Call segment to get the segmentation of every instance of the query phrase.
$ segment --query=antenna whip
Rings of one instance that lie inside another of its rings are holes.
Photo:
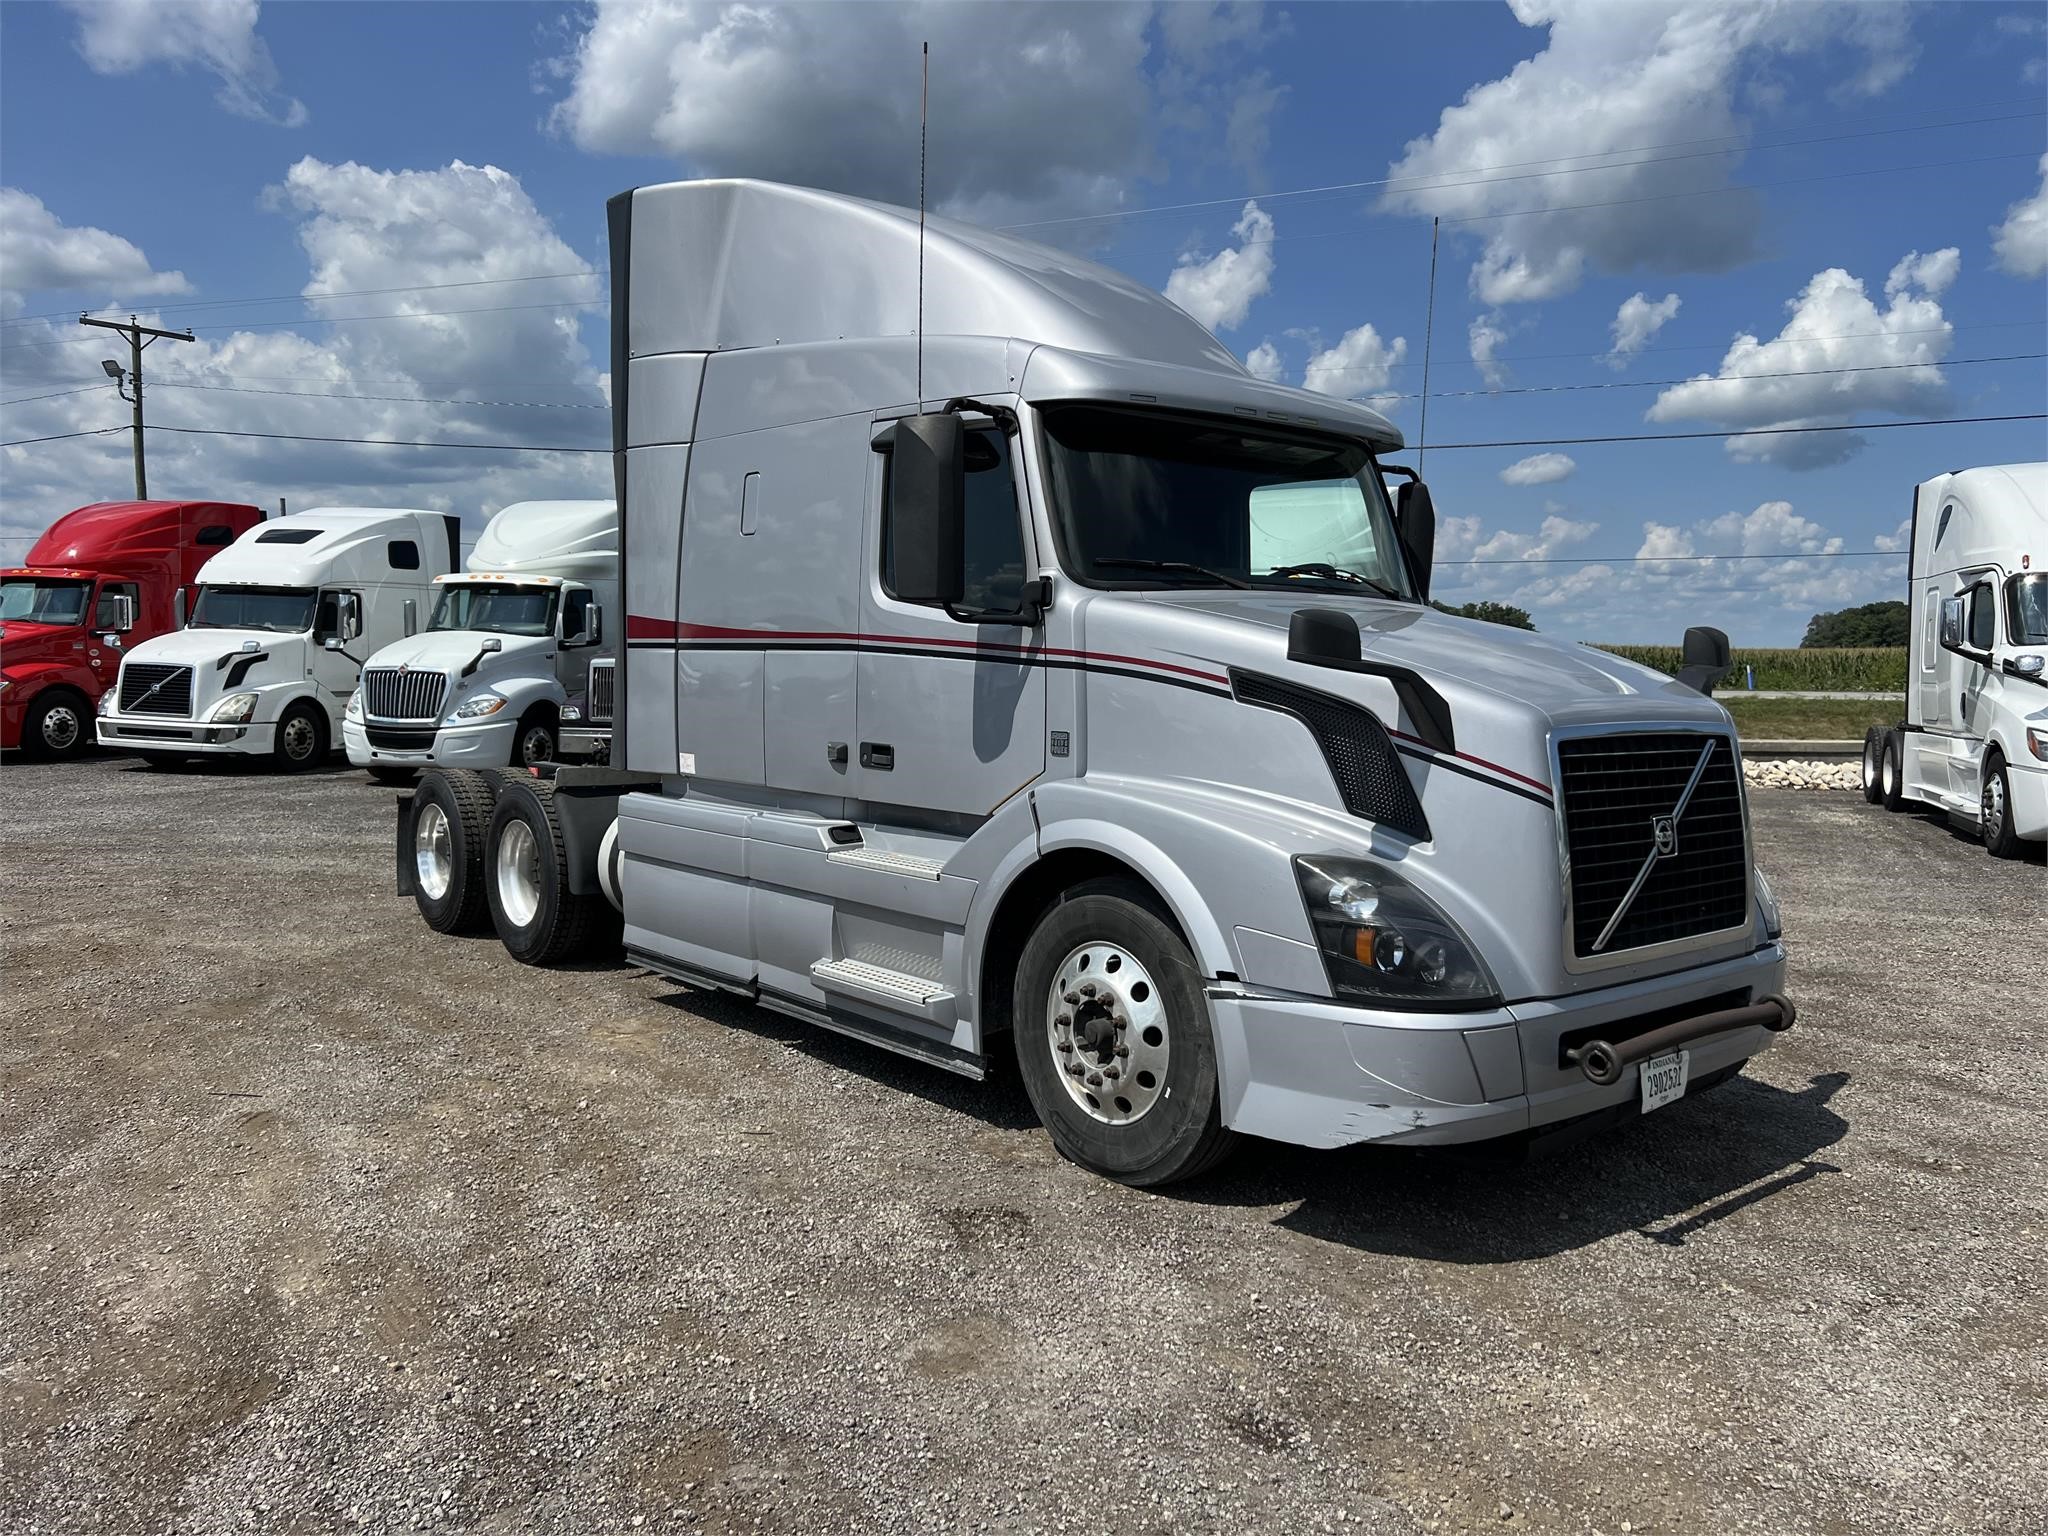
[[[921,89],[918,272],[916,330],[916,392],[921,407],[924,396],[922,373],[922,354],[925,250],[927,133],[929,88],[929,40],[923,43],[923,77]]]

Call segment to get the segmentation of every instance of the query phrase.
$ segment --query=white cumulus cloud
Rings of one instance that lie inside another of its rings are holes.
[[[25,292],[87,292],[108,298],[188,293],[191,288],[182,271],[156,272],[142,250],[127,239],[92,226],[67,226],[34,195],[16,188],[0,187],[0,318],[20,314]]]
[[[695,174],[756,176],[914,205],[919,184],[920,44],[930,42],[929,198],[935,209],[986,224],[1116,209],[1137,181],[1160,177],[1166,144],[1188,140],[1241,157],[1259,152],[1266,118],[1281,96],[1249,63],[1271,26],[1257,8],[1135,5],[766,5],[735,0],[603,0],[579,17],[582,31],[555,69],[569,83],[550,120],[581,148],[608,153],[672,155]]]
[[[1499,471],[1499,478],[1503,483],[1514,486],[1531,486],[1553,484],[1569,478],[1576,470],[1576,463],[1569,455],[1559,452],[1544,452],[1524,458]]]
[[[1240,244],[1206,257],[1185,255],[1168,278],[1165,296],[1212,331],[1235,328],[1243,322],[1253,301],[1270,290],[1274,264],[1274,220],[1253,201],[1248,201],[1233,230]]]
[[[1934,264],[1936,278],[1952,277],[1948,251],[1926,258],[1908,258],[1892,273],[1903,285],[1889,289],[1889,305],[1880,311],[1859,279],[1839,267],[1818,272],[1788,307],[1792,314],[1778,336],[1766,342],[1747,332],[1737,336],[1714,375],[1703,374],[1662,392],[1646,414],[1651,422],[1704,421],[1732,429],[1842,425],[1872,413],[1905,416],[1938,414],[1947,403],[1947,383],[1938,365],[1953,345],[1953,328],[1932,293],[1915,291],[1913,268]],[[1832,431],[1732,437],[1727,450],[1738,459],[1770,460],[1788,468],[1813,468],[1841,462],[1863,446],[1854,433]]]
[[[1265,340],[1252,350],[1245,359],[1245,367],[1254,377],[1267,382],[1278,382],[1285,372],[1284,361],[1277,347],[1269,340]]]
[[[1960,271],[1960,250],[1954,246],[1923,255],[1917,251],[1910,252],[1893,267],[1884,286],[1885,295],[1889,298],[1916,288],[1931,296],[1938,296],[1951,286]]]
[[[2048,273],[2048,154],[2044,154],[2038,164],[2042,182],[2036,192],[2009,205],[2004,221],[1994,231],[1994,257],[2000,269],[2016,277],[2037,279]]]
[[[1491,390],[1503,389],[1510,381],[1509,370],[1496,357],[1497,350],[1510,336],[1498,309],[1473,318],[1468,328],[1469,353],[1485,386]]]
[[[256,33],[259,0],[65,0],[79,20],[77,50],[96,74],[129,74],[153,64],[200,67],[218,78],[217,103],[236,115],[298,128],[308,119],[304,104],[282,93],[278,72],[267,46]]]
[[[1641,290],[1622,302],[1611,325],[1613,345],[1606,361],[1616,369],[1623,368],[1679,310],[1681,302],[1677,293],[1669,293],[1661,300],[1652,302]]]
[[[1398,396],[1388,388],[1392,370],[1403,361],[1408,346],[1404,337],[1385,341],[1369,322],[1349,331],[1334,345],[1312,351],[1302,381],[1304,388],[1342,398],[1363,400],[1377,410],[1388,411],[1399,403]]]
[[[1847,92],[1869,94],[1893,84],[1913,57],[1904,8],[1829,4],[1765,5],[1713,0],[1511,0],[1523,26],[1548,29],[1547,46],[1500,78],[1477,85],[1444,112],[1434,133],[1411,141],[1389,173],[1400,181],[1382,199],[1387,210],[1451,219],[1516,214],[1486,226],[1485,246],[1471,272],[1472,291],[1487,306],[1552,299],[1577,287],[1589,268],[1616,273],[1647,266],[1668,272],[1721,272],[1754,256],[1761,208],[1732,178],[1749,130],[1737,111],[1749,61],[1819,48],[1848,49],[1856,57]],[[1700,144],[1704,151],[1647,153],[1645,146]]]

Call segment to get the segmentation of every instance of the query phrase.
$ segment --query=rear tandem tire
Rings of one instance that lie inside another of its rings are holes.
[[[485,880],[492,922],[507,951],[519,962],[540,967],[595,952],[601,944],[617,939],[617,915],[601,894],[578,894],[570,890],[568,861],[560,820],[553,807],[554,784],[550,781],[508,776],[502,779],[485,846]]]
[[[485,890],[483,848],[492,809],[492,793],[482,774],[470,769],[435,769],[422,776],[413,798],[415,902],[428,926],[441,933],[479,933],[488,926],[489,912]]]
[[[1908,802],[1903,790],[1903,744],[1901,732],[1894,730],[1885,733],[1881,770],[1879,801],[1887,811],[1897,812],[1905,809]]]

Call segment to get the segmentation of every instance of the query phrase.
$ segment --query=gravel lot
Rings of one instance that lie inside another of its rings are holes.
[[[542,974],[512,964],[494,941],[436,937],[390,889],[390,796],[346,770],[292,780],[222,768],[167,774],[104,758],[68,767],[5,764],[4,1006],[0,1046],[0,1528],[10,1532],[1196,1531],[2039,1532],[2048,1513],[2048,1110],[2039,962],[2048,904],[2043,863],[1999,864],[1931,818],[1887,815],[1853,795],[1753,790],[1762,858],[1788,910],[1801,1026],[1734,1084],[1537,1163],[1502,1164],[1370,1149],[1325,1155],[1260,1144],[1196,1187],[1146,1196],[1060,1163],[1014,1084],[975,1085],[618,965]]]

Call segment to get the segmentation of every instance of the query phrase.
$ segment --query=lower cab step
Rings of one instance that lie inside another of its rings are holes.
[[[895,1011],[910,1013],[938,1022],[951,1022],[954,996],[938,981],[856,960],[820,960],[810,967],[811,980],[823,991],[873,1002]]]

